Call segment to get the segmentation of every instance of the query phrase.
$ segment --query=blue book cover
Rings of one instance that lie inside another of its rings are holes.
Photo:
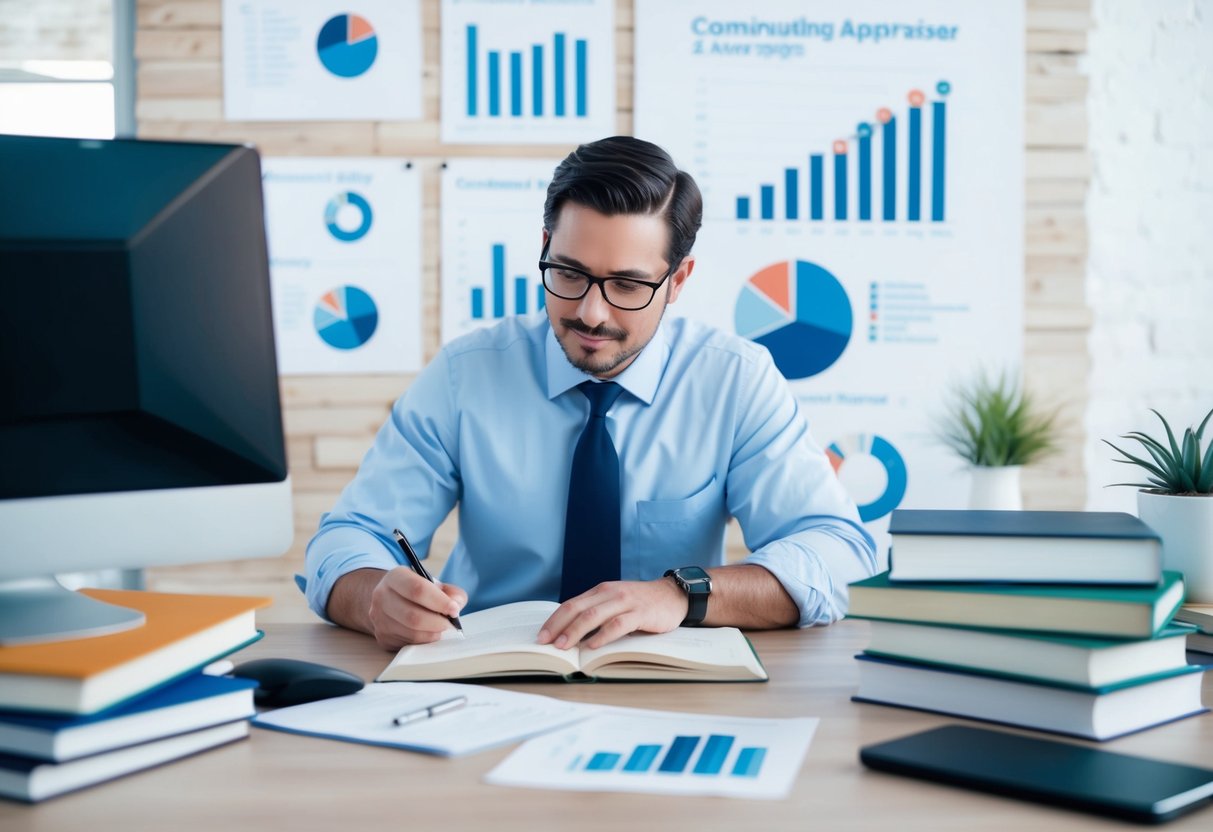
[[[891,515],[889,533],[894,536],[925,535],[991,537],[997,536],[1157,540],[1158,536],[1150,527],[1135,516],[1122,512],[951,510],[919,510],[897,509]]]
[[[0,711],[0,723],[53,732],[92,724],[132,715],[171,707],[236,691],[257,688],[257,683],[250,679],[205,675],[200,673],[185,677],[142,696],[134,698],[106,711],[88,715],[43,714],[24,711]]]

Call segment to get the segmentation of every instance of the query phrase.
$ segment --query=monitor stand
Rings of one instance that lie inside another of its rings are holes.
[[[58,641],[105,635],[139,627],[145,623],[145,615],[139,611],[102,602],[63,587],[52,577],[0,582],[0,645],[7,646]]]

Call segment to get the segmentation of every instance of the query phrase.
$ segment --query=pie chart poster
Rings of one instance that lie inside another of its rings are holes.
[[[419,0],[361,0],[354,8],[324,0],[223,0],[223,44],[224,110],[226,119],[259,121],[276,120],[399,120],[421,118],[421,25]]]
[[[279,372],[285,375],[416,372],[422,367],[420,221],[421,201],[419,172],[408,160],[388,158],[324,158],[284,157],[263,159],[263,180]]]
[[[696,267],[686,288],[668,312],[701,319],[767,347],[788,381],[808,420],[814,440],[823,449],[880,544],[894,508],[964,508],[969,485],[960,462],[931,438],[932,418],[942,410],[945,390],[978,367],[1017,367],[1022,359],[1022,295],[1018,281],[992,282],[981,277],[989,273],[988,256],[981,249],[955,245],[953,240],[881,235],[878,245],[862,236],[787,231],[756,236],[728,221],[707,221],[695,245]]]

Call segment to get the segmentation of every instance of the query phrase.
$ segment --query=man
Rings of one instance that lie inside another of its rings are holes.
[[[682,624],[762,628],[829,623],[846,612],[846,585],[875,571],[875,548],[767,352],[753,343],[685,319],[662,317],[686,286],[696,263],[690,252],[702,218],[702,200],[695,182],[657,146],[626,136],[582,145],[559,165],[547,193],[540,267],[546,289],[546,317],[514,318],[446,345],[396,404],[357,473],[308,546],[306,594],[313,610],[340,625],[371,633],[385,649],[438,640],[451,625],[448,616],[519,600],[562,600],[539,633],[538,642],[596,647],[634,631],[666,632]],[[435,529],[458,502],[460,536],[437,585],[411,572],[391,535],[398,526],[424,557]],[[753,553],[742,563],[724,566],[724,523],[735,516]]]

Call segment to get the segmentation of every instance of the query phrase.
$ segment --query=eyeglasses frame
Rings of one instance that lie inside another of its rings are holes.
[[[542,282],[546,291],[550,292],[556,297],[568,300],[581,300],[597,285],[606,303],[615,308],[625,311],[640,311],[650,306],[655,298],[657,291],[682,263],[676,263],[656,282],[646,281],[628,277],[597,277],[582,269],[566,264],[545,260],[551,244],[545,244],[538,263]],[[632,308],[619,306],[608,298],[605,289],[606,282],[614,280],[624,280],[646,286],[652,290],[650,298],[643,306]],[[544,273],[550,268],[574,272],[586,278],[588,282],[585,292],[578,296],[572,298],[557,294],[548,286],[543,278]]]

